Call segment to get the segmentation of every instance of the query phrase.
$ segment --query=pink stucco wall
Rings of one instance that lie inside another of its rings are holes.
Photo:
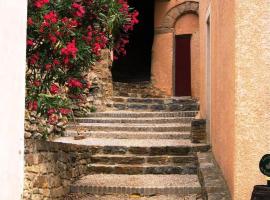
[[[235,51],[234,46],[235,41],[234,28],[234,6],[233,1],[229,3],[225,0],[212,0],[210,9],[209,7],[209,1],[200,1],[200,33],[201,49],[200,53],[201,61],[201,102],[201,114],[204,119],[206,116],[207,110],[206,93],[207,95],[206,80],[206,39],[206,27],[207,11],[210,11],[211,41],[211,60],[211,103],[210,105],[211,109],[210,118],[211,122],[210,141],[212,145],[212,149],[216,159],[221,168],[232,194],[234,191],[234,172],[235,140],[234,136],[235,132],[234,128],[235,118],[235,107],[234,103],[235,99],[235,76],[234,55]]]
[[[155,27],[158,27],[161,23],[165,16],[168,11],[177,5],[184,3],[182,2],[186,2],[189,0],[172,0],[168,1],[160,0],[156,0],[155,3]],[[192,0],[195,2],[199,2],[199,0]]]
[[[173,84],[172,80],[173,72],[173,67],[172,69],[173,62],[172,57],[173,59],[173,33],[167,33],[163,34],[156,34],[154,40],[153,48],[152,53],[152,71],[151,69],[152,76],[152,81],[155,87],[156,87],[163,91],[168,95],[171,95],[173,91]]]
[[[153,47],[152,66],[152,80],[155,86],[165,92],[169,96],[174,94],[173,87],[174,83],[173,82],[174,76],[173,72],[174,64],[174,41],[175,35],[188,34],[193,34],[191,45],[191,58],[192,84],[192,96],[199,99],[200,83],[199,50],[199,20],[197,15],[191,14],[185,14],[176,20],[175,27],[173,31],[169,33],[159,33],[155,35]],[[155,11],[155,26],[158,27],[168,11],[178,5],[186,1],[182,0],[172,1],[157,1]]]
[[[200,51],[199,36],[199,18],[197,15],[193,14],[185,14],[176,21],[175,28],[175,35],[190,34],[192,34],[191,41],[191,89],[192,97],[199,99],[200,91],[200,76],[199,55]]]

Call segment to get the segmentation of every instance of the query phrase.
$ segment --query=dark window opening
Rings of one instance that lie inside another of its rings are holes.
[[[130,82],[149,81],[151,76],[151,57],[152,47],[154,35],[154,0],[146,0],[142,1],[134,0],[129,0],[129,5],[139,11],[139,24],[135,25],[135,28],[133,32],[131,32],[129,36],[130,40],[129,44],[127,46],[127,55],[119,58],[119,60],[114,61],[112,70],[113,80],[120,82]]]

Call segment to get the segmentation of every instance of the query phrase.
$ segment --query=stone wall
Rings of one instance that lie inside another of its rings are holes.
[[[206,120],[202,119],[193,119],[191,123],[191,139],[193,143],[201,143],[206,142]]]
[[[105,50],[102,52],[102,56],[100,60],[101,61],[96,62],[95,64],[89,71],[86,75],[90,82],[92,82],[92,88],[93,90],[91,95],[87,99],[89,106],[93,105],[97,110],[102,111],[106,108],[106,104],[111,101],[110,100],[113,94],[112,74],[111,72],[112,62],[112,58],[111,53],[109,50]]]
[[[69,191],[69,187],[70,183],[76,180],[82,176],[86,175],[87,171],[87,166],[90,162],[90,158],[92,153],[87,147],[69,144],[65,144],[47,141],[37,140],[25,140],[25,174],[24,189],[23,200],[58,200],[62,199]]]

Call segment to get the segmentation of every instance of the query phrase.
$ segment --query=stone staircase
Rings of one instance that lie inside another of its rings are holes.
[[[147,98],[151,98],[162,97],[166,96],[163,92],[158,89],[154,87],[150,81],[145,81],[141,82],[124,83],[120,82],[113,82],[113,87],[114,95],[117,96],[132,97]]]
[[[110,111],[98,113],[92,113],[84,118],[76,118],[77,123],[69,126],[65,136],[56,140],[57,142],[77,144],[91,147],[91,158],[87,164],[87,175],[75,182],[70,188],[71,193],[67,199],[101,199],[114,200],[135,199],[163,200],[190,199],[203,199],[202,194],[202,189],[198,174],[198,165],[197,152],[207,152],[210,147],[206,144],[197,144],[191,143],[190,137],[191,121],[197,113],[199,106],[196,101],[189,98],[145,98],[123,97],[113,97],[114,103],[110,105]],[[74,140],[74,136],[76,136],[78,131],[87,138],[80,140]]]

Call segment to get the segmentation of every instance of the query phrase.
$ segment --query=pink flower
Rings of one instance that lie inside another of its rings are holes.
[[[27,24],[30,26],[32,26],[34,23],[32,19],[32,18],[29,17],[27,21]]]
[[[54,114],[52,114],[50,115],[48,120],[49,124],[53,125],[57,124],[59,118],[58,115]]]
[[[57,84],[53,84],[50,86],[50,90],[51,94],[57,94],[59,91],[59,86],[55,85]]]
[[[64,59],[64,64],[68,64],[69,63],[69,59],[70,58],[66,57]]]
[[[28,104],[28,110],[33,111],[37,111],[38,107],[38,102],[36,101],[30,101]]]
[[[59,60],[55,59],[54,58],[53,62],[55,65],[59,65],[60,64]]]
[[[27,46],[33,46],[34,44],[32,39],[28,39],[27,42]]]
[[[71,110],[70,109],[60,108],[59,110],[61,114],[66,115],[70,114],[71,112]]]
[[[78,49],[76,48],[75,39],[73,39],[72,42],[69,42],[66,47],[62,48],[61,50],[61,54],[67,56],[72,56],[74,59],[76,56],[76,52],[77,54]]]
[[[49,0],[37,0],[34,5],[38,8],[42,8],[44,5],[49,3]]]
[[[39,80],[35,80],[33,83],[34,86],[39,87],[41,85],[41,81]]]
[[[50,108],[47,112],[49,116],[50,115],[56,113],[58,111],[54,108]]]
[[[69,83],[67,83],[69,87],[74,88],[83,88],[83,85],[79,80],[75,78],[71,78],[68,82]]]
[[[54,44],[57,42],[57,37],[51,34],[49,36],[50,41]]]
[[[81,5],[77,3],[73,3],[72,5],[72,9],[73,8],[76,10],[74,14],[75,16],[79,17],[83,17],[85,13],[85,8]]]
[[[36,64],[39,59],[39,55],[37,54],[32,55],[29,59],[29,63],[32,65]]]
[[[45,67],[46,70],[49,71],[53,68],[52,65],[53,64],[46,64]]]
[[[92,48],[94,48],[92,50],[95,55],[99,56],[100,55],[101,45],[98,43],[94,43]]]
[[[44,15],[44,18],[46,22],[49,22],[55,24],[57,22],[58,18],[57,14],[53,11],[50,11],[50,12]]]

